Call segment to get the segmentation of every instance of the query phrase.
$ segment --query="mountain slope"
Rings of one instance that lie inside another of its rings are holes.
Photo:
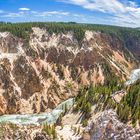
[[[101,29],[93,30],[92,27],[86,25],[60,24],[48,24],[48,26],[41,23],[25,23],[23,24],[4,24],[0,25],[0,30],[5,32],[0,32],[0,70],[1,72],[0,77],[1,83],[0,98],[1,102],[0,107],[0,114],[25,113],[45,112],[56,107],[60,102],[76,95],[78,90],[82,85],[86,85],[108,84],[112,82],[125,81],[129,75],[130,71],[138,65],[136,58],[134,57],[135,53],[131,53],[124,45],[124,42],[116,34],[104,32],[108,30],[106,26],[103,33]],[[113,31],[116,27],[112,27]],[[20,30],[13,30],[18,28]]]
[[[29,140],[48,139],[51,137],[58,139],[90,139],[94,140],[103,139],[132,139],[134,140],[139,138],[139,131],[140,111],[139,104],[140,98],[139,93],[139,81],[135,82],[139,76],[139,69],[137,69],[131,73],[131,79],[126,82],[129,76],[131,71],[139,66],[140,51],[140,32],[136,29],[109,26],[93,25],[66,23],[18,23],[14,24],[8,23],[2,23],[0,26],[0,115],[5,115],[0,117],[0,139],[15,139],[20,138]],[[47,122],[44,126],[41,124]],[[15,123],[11,125],[9,122]],[[17,115],[19,114],[26,114],[24,115]],[[53,122],[54,124],[48,125]]]

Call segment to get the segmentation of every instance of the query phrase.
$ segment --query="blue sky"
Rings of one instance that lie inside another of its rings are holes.
[[[140,0],[88,0],[0,0],[0,21],[20,22],[41,21],[61,21],[66,22],[71,21],[83,23],[103,24],[114,25],[123,26],[136,27],[140,27]]]

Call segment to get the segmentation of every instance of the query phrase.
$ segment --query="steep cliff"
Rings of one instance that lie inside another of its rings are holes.
[[[128,76],[133,68],[137,67],[138,63],[133,55],[124,45],[123,41],[116,36],[103,33],[99,31],[86,30],[83,38],[80,42],[75,36],[74,32],[71,31],[56,33],[55,32],[51,33],[45,28],[33,27],[28,39],[29,41],[25,43],[24,39],[16,36],[9,32],[1,32],[0,35],[0,114],[25,113],[45,112],[56,107],[60,102],[69,98],[76,95],[78,90],[80,86],[93,84],[94,85],[101,83],[102,84],[106,84],[112,81],[116,80],[121,81],[125,81]]]
[[[137,29],[92,25],[86,25],[58,23],[30,23],[12,24],[9,23],[0,25],[0,109],[0,115],[7,114],[14,114],[12,115],[5,115],[0,117],[0,139],[25,139],[30,140],[51,139],[52,136],[58,139],[91,139],[95,140],[102,139],[139,139],[139,122],[140,118],[139,105],[139,81],[134,83],[139,77],[139,69],[137,69],[130,74],[132,69],[138,68],[140,55],[140,41],[139,37],[140,33]],[[56,122],[53,126],[41,125],[42,122],[52,122]],[[122,82],[123,84],[130,75],[130,80],[126,82],[125,87],[122,86]],[[5,124],[5,122],[10,122],[16,124]],[[40,113],[43,112],[42,114],[32,114],[35,113]],[[74,101],[72,97],[76,97]],[[19,114],[26,114],[24,115],[17,115]]]

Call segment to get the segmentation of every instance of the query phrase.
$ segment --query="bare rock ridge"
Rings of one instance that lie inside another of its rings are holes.
[[[119,121],[117,117],[117,114],[112,110],[107,110],[103,112],[102,112],[100,116],[91,121],[90,125],[88,126],[86,131],[91,134],[91,140],[97,140],[102,139],[106,140],[110,139],[113,140],[117,139],[130,140],[136,140],[140,138],[140,132],[139,128],[134,128]],[[83,135],[84,137],[84,134]]]
[[[54,108],[62,101],[67,99],[77,94],[78,86],[91,84],[95,85],[98,83],[104,84],[111,77],[115,76],[123,80],[125,80],[129,75],[131,70],[135,67],[137,67],[137,62],[132,53],[127,50],[124,46],[121,40],[114,36],[108,35],[104,33],[92,31],[86,31],[83,41],[80,45],[72,32],[53,34],[48,33],[47,30],[35,27],[34,27],[30,35],[29,44],[25,44],[22,39],[16,37],[10,33],[6,32],[1,32],[0,35],[0,114],[25,113],[35,113],[44,112]]]

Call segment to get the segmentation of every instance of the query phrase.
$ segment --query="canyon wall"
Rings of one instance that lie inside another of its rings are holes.
[[[101,84],[108,83],[108,81],[113,79],[117,76],[120,81],[124,81],[129,77],[130,71],[138,66],[137,61],[135,57],[135,52],[132,51],[132,53],[126,48],[121,40],[115,36],[99,32],[91,31],[87,30],[83,39],[80,43],[75,37],[73,32],[59,33],[58,34],[54,33],[51,34],[46,31],[48,30],[34,27],[31,32],[28,44],[23,41],[23,39],[16,37],[8,32],[1,32],[0,35],[0,114],[27,113],[34,113],[45,112],[56,107],[59,103],[67,99],[76,95],[78,90],[80,86],[92,84],[95,85],[100,83]]]

